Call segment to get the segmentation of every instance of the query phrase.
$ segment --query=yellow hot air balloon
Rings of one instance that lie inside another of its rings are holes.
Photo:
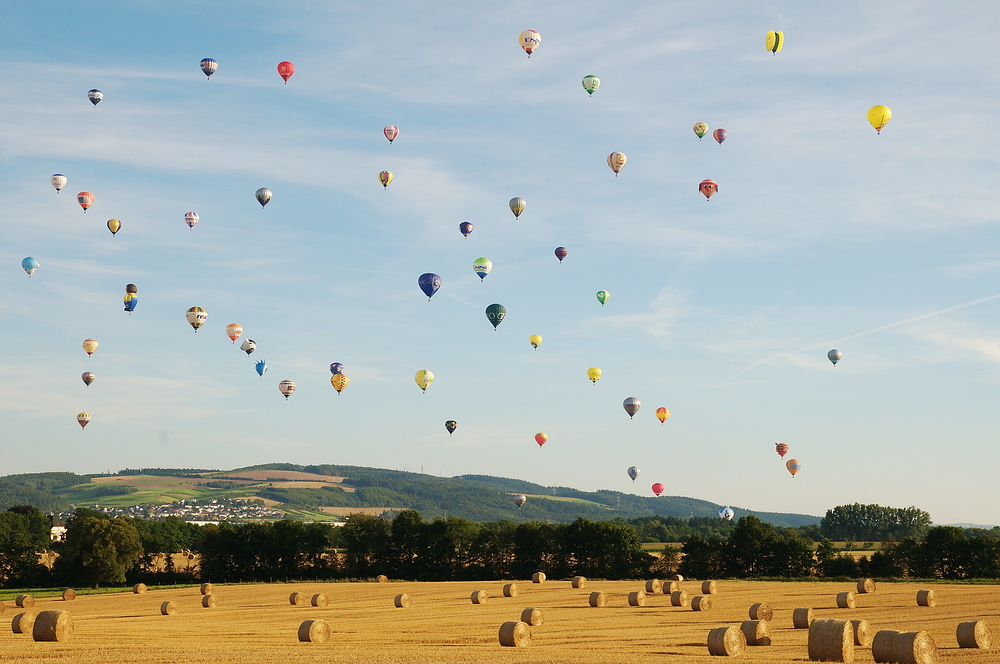
[[[766,38],[766,49],[774,54],[781,51],[784,43],[783,32],[781,31],[772,31],[768,31]]]
[[[388,184],[392,183],[393,177],[392,172],[388,171],[383,171],[379,173],[378,178],[380,183],[383,184],[384,189],[387,189]]]
[[[880,130],[885,127],[891,118],[891,110],[887,107],[883,105],[876,105],[869,109],[867,113],[867,118],[869,122],[876,130],[880,135]]]
[[[592,367],[587,370],[587,376],[596,386],[596,382],[601,378],[602,372],[601,368]]]
[[[85,412],[81,412],[77,414],[77,421],[83,430],[91,420],[89,413]]]
[[[120,220],[116,219],[108,219],[107,226],[110,232],[112,232],[113,236],[120,230],[121,225]]]
[[[339,395],[343,390],[347,386],[349,382],[349,378],[343,373],[331,375],[331,383],[338,393]]]
[[[97,349],[99,344],[94,338],[89,338],[84,341],[82,345],[83,349],[87,352],[88,356],[92,355]]]
[[[537,347],[541,344],[543,339],[540,335],[534,334],[529,337],[529,342],[533,348],[537,349]]]
[[[428,386],[433,382],[434,376],[432,372],[425,370],[420,370],[415,375],[415,380],[418,386],[425,392]]]

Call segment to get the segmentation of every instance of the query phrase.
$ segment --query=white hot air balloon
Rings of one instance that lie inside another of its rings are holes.
[[[842,352],[837,349],[831,349],[827,354],[828,359],[831,361],[834,366],[842,359]]]
[[[627,471],[628,475],[634,483],[640,472],[639,468],[635,466],[630,466]]]
[[[59,174],[55,174],[51,176],[50,181],[52,185],[56,190],[58,194],[67,183],[67,179],[65,175]]]
[[[286,402],[288,398],[296,389],[296,385],[293,381],[285,379],[287,380],[282,380],[279,384],[279,390],[286,400]]]

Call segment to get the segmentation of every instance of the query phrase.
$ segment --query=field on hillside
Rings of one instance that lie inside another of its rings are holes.
[[[964,664],[997,662],[997,653],[958,650],[954,632],[959,621],[984,619],[1000,637],[1000,593],[997,586],[936,584],[937,608],[916,607],[917,584],[880,584],[875,594],[857,596],[858,609],[836,609],[836,592],[855,589],[851,583],[814,583],[721,582],[709,613],[670,606],[669,596],[648,596],[647,607],[627,607],[627,592],[643,588],[641,583],[589,581],[584,589],[573,589],[568,581],[549,581],[543,584],[518,581],[519,597],[503,598],[501,582],[404,583],[318,583],[216,586],[217,608],[201,608],[199,588],[151,590],[146,593],[81,596],[69,603],[55,598],[38,600],[33,610],[64,609],[73,613],[77,632],[70,643],[33,643],[29,636],[11,634],[9,622],[16,612],[8,600],[0,640],[0,661],[165,664],[210,662],[216,664],[321,662],[363,663],[411,662],[537,664],[592,662],[631,664],[663,661],[704,663],[721,661],[708,655],[706,640],[711,627],[738,624],[748,618],[748,606],[761,600],[773,606],[772,636],[775,646],[749,648],[744,661],[781,664],[807,661],[807,630],[792,629],[792,609],[812,606],[818,618],[867,618],[875,629],[928,630],[937,642],[944,663]],[[525,607],[541,608],[546,623],[533,629],[531,646],[519,649],[500,647],[497,634],[501,622],[516,619]],[[298,643],[296,635],[299,623],[316,617],[328,620],[335,635],[326,644]],[[329,607],[291,606],[287,599],[292,591],[327,594]],[[610,595],[607,608],[588,607],[588,594],[596,589]],[[159,615],[159,605],[169,599],[181,605],[178,616]],[[413,599],[410,609],[393,608],[393,596],[404,591]],[[470,594],[485,589],[491,597],[485,605],[472,605]],[[680,584],[691,596],[699,594],[700,583],[687,581]],[[857,648],[857,662],[873,662],[870,650]]]

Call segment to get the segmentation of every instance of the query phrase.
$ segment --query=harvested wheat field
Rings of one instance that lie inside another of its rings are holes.
[[[608,582],[590,580],[586,589],[572,588],[571,580],[551,580],[539,585],[520,579],[518,597],[503,597],[503,581],[438,583],[314,583],[229,586],[216,584],[213,591],[220,601],[215,609],[202,608],[200,588],[158,590],[152,587],[144,594],[81,595],[70,604],[58,598],[38,598],[34,610],[65,609],[72,613],[76,632],[68,643],[34,643],[30,636],[11,634],[9,624],[0,630],[0,661],[163,664],[198,663],[409,663],[413,662],[541,664],[591,662],[599,664],[667,662],[718,663],[708,652],[707,641],[711,628],[738,625],[749,618],[749,606],[764,601],[774,609],[770,626],[771,646],[748,646],[740,661],[781,664],[807,661],[808,630],[792,629],[792,611],[798,607],[813,607],[816,619],[868,620],[873,630],[928,631],[936,641],[944,664],[996,664],[1000,653],[957,648],[956,627],[963,621],[981,620],[1000,633],[1000,593],[995,585],[935,585],[937,607],[919,607],[915,600],[920,584],[879,584],[877,592],[858,596],[855,609],[837,609],[836,594],[853,587],[853,583],[772,583],[720,581],[709,613],[670,606],[670,596],[647,594],[645,607],[629,607],[628,594],[643,589],[644,581]],[[530,646],[518,648],[501,647],[498,634],[502,623],[518,620],[525,607],[535,607],[544,613],[544,624],[531,628]],[[299,642],[299,625],[314,618],[328,621],[332,634],[326,643]],[[325,594],[330,601],[326,607],[291,606],[290,593]],[[590,607],[590,592],[603,591],[608,599],[606,607]],[[468,600],[474,590],[486,590],[491,600],[478,606]],[[855,647],[855,662],[874,662],[869,648]],[[164,601],[173,601],[179,608],[177,615],[161,616],[160,607]],[[405,611],[394,606],[394,597],[405,591],[412,603]],[[679,588],[697,594],[700,581],[684,580]]]

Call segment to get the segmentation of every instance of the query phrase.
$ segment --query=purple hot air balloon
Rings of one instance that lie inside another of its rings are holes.
[[[713,131],[713,136],[720,146],[726,139],[728,135],[727,130],[720,128]]]
[[[555,255],[558,259],[561,264],[564,258],[568,255],[568,250],[564,247],[560,246],[555,249],[554,252]]]
[[[418,279],[418,285],[424,294],[428,296],[428,301],[436,293],[441,286],[442,281],[439,275],[432,273],[423,273]]]
[[[474,228],[473,224],[469,222],[462,222],[459,226],[460,231],[463,235],[463,236],[467,238]]]

